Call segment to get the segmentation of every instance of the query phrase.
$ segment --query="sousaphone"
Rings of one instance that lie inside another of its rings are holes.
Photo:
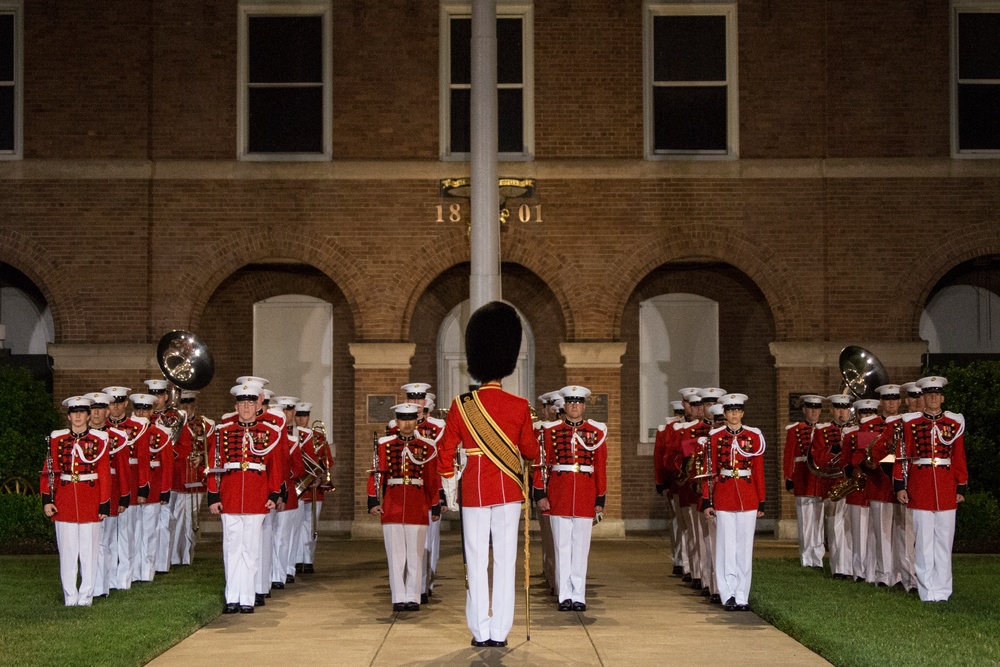
[[[156,355],[159,366],[165,378],[175,386],[185,390],[200,390],[209,384],[214,374],[214,359],[207,345],[193,332],[182,330],[174,330],[162,336],[158,344]]]

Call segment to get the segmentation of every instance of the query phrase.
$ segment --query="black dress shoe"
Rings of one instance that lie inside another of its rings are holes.
[[[313,574],[314,572],[314,565],[312,564],[304,564],[303,567],[302,572],[305,574]]]
[[[428,594],[424,593],[421,594],[421,598],[420,600],[421,604],[427,604],[429,603],[429,599]]]
[[[95,598],[107,598],[108,596],[107,592],[106,594],[102,594],[93,596]]]
[[[406,604],[404,603],[393,603],[392,608],[394,612],[397,612],[406,611]]]
[[[701,589],[700,594],[703,596],[711,596],[710,589],[706,587]]]
[[[849,575],[844,574],[840,573],[834,573],[832,577],[836,580],[841,580],[850,579]]]
[[[746,612],[751,610],[751,609],[749,604],[738,604],[740,605],[736,605],[735,610],[737,611]]]
[[[292,575],[287,575],[285,583],[288,584],[294,584],[295,582],[295,577]]]
[[[303,573],[303,567],[304,567],[303,563],[296,563],[295,566],[295,570],[296,574],[300,574]]]
[[[864,582],[864,578],[859,576],[855,576],[854,578],[854,582],[856,583],[860,583]]]
[[[691,587],[696,590],[701,590],[699,589],[703,588],[701,579],[700,578],[696,578],[691,580]]]
[[[230,603],[225,605],[223,610],[223,614],[232,614],[239,613],[240,609],[239,605],[234,603]]]
[[[672,573],[673,576],[683,576],[683,570],[682,566],[673,566]]]
[[[687,583],[693,582],[692,581],[692,577],[690,573],[686,574],[684,574],[682,578],[682,582]]]
[[[888,588],[888,584],[887,584],[883,582],[878,582],[877,585],[877,587],[882,588]]]
[[[285,583],[283,582],[272,582],[271,584],[271,588],[278,589],[284,589],[285,587]]]
[[[719,594],[713,594],[710,599],[710,602],[716,604],[721,604],[721,598]]]
[[[916,587],[912,587],[906,591],[910,594],[917,594],[918,592],[917,588]]]
[[[476,647],[488,647],[493,646],[492,640],[477,641],[473,638],[471,642],[471,646]]]
[[[735,597],[731,597],[724,603],[724,609],[727,611],[735,611],[737,607],[736,600],[735,602]]]
[[[250,614],[254,613],[254,607],[252,606],[240,606],[240,613],[243,614]]]
[[[255,601],[254,606],[264,606],[265,604],[265,599],[263,595],[258,593],[259,594],[255,594]]]
[[[487,645],[493,647],[507,647],[507,640],[494,640],[490,639],[492,640],[487,640]]]
[[[419,611],[420,607],[419,603],[413,602],[405,603],[405,607],[406,611]]]
[[[558,611],[573,611],[573,604],[571,600],[562,600],[558,605]]]
[[[573,611],[577,611],[578,612],[582,611],[586,611],[587,608],[585,603],[581,602],[573,602],[572,607]]]

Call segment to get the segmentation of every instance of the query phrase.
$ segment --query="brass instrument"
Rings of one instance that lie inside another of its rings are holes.
[[[377,431],[373,431],[373,442],[372,469],[374,477],[374,483],[377,501],[380,506],[382,502],[382,472],[379,467],[378,452],[379,437]]]
[[[215,423],[202,416],[195,416],[188,422],[193,436],[191,452],[187,458],[188,473],[186,486],[190,488],[201,486],[203,479],[203,475],[207,452],[207,438],[214,432]],[[190,504],[192,530],[196,533],[200,531],[199,512],[199,503],[194,495]]]

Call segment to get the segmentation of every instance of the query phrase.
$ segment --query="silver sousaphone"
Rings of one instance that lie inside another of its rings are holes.
[[[214,359],[207,345],[193,332],[182,330],[174,330],[162,336],[158,344],[156,355],[159,366],[165,378],[178,388],[186,390],[200,390],[209,384],[214,374]]]

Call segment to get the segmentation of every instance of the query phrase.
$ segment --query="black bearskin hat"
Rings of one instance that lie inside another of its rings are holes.
[[[470,317],[465,334],[465,341],[469,375],[474,379],[482,383],[507,377],[515,371],[522,338],[522,325],[514,307],[499,301],[493,301],[478,308]]]

